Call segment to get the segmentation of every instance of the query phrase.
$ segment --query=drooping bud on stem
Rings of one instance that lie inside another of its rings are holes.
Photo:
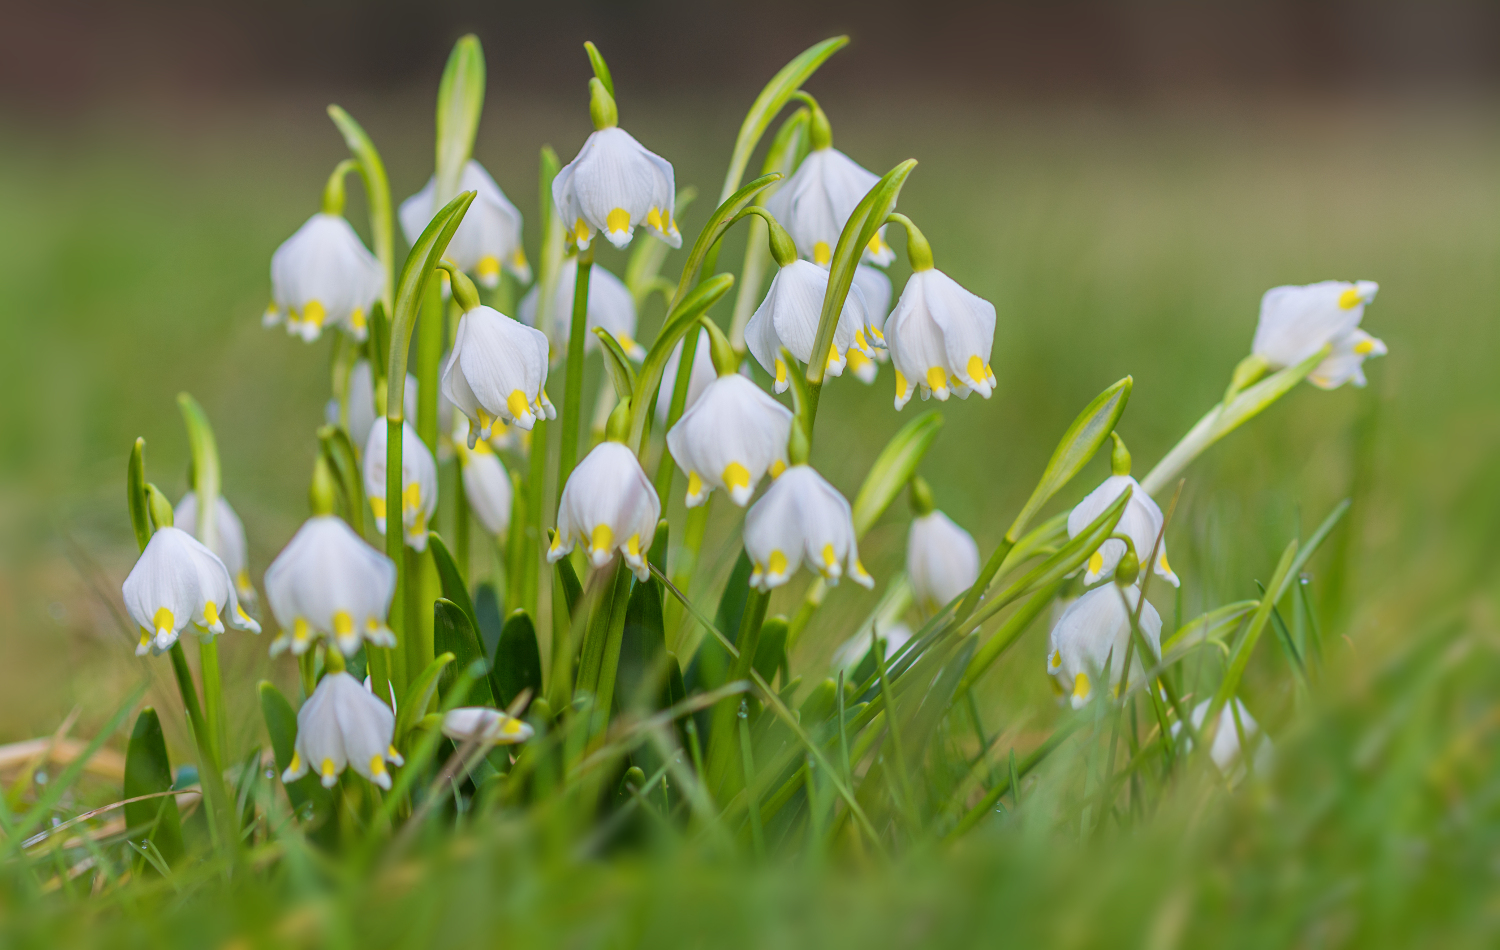
[[[892,213],[887,218],[887,222],[903,225],[907,234],[907,250],[909,262],[914,272],[920,272],[934,269],[934,260],[930,244],[920,230],[909,217],[899,213]]]
[[[719,327],[706,315],[700,318],[700,322],[709,335],[711,348],[711,355],[716,372],[721,377],[732,375],[738,370],[739,360],[727,338]]]
[[[930,487],[923,477],[914,475],[909,482],[909,489],[910,503],[913,513],[917,517],[923,517],[930,514],[935,509],[935,505]]]
[[[1139,560],[1132,540],[1127,536],[1118,534],[1111,537],[1123,542],[1126,550],[1117,563],[1115,570],[1114,579],[1116,585],[1123,588],[1134,584],[1139,574]]]
[[[345,159],[337,164],[326,183],[322,200],[322,213],[342,216],[345,207],[346,199],[344,180],[347,174],[358,169],[358,164],[352,159]]]
[[[149,515],[156,529],[172,527],[174,522],[174,513],[172,505],[154,484],[148,483],[146,487]]]
[[[831,147],[832,142],[831,127],[828,117],[814,97],[802,90],[799,90],[793,95],[807,104],[810,110],[810,118],[808,131],[810,148],[814,151]]]
[[[1110,435],[1113,442],[1111,453],[1111,471],[1113,476],[1128,476],[1131,472],[1132,463],[1131,456],[1123,440],[1116,432],[1112,431]]]
[[[788,442],[788,460],[791,466],[807,464],[810,453],[810,441],[800,417],[794,417],[791,424]]]
[[[446,272],[449,276],[454,300],[458,305],[462,313],[466,313],[480,306],[480,302],[477,289],[472,281],[451,261],[444,259],[438,263],[437,268]]]
[[[589,83],[590,93],[590,116],[596,131],[614,127],[618,124],[618,111],[614,98],[598,78],[592,78]]]
[[[337,483],[331,467],[325,457],[320,453],[315,462],[313,473],[309,488],[309,501],[313,516],[323,516],[334,513],[337,494]]]

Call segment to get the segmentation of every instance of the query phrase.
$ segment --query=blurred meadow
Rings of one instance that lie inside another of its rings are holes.
[[[577,867],[549,855],[532,828],[499,823],[430,865],[428,887],[355,888],[336,912],[323,904],[278,925],[295,942],[468,943],[572,940],[574,946],[958,945],[1041,941],[1050,946],[1219,946],[1484,945],[1500,927],[1500,772],[1496,768],[1500,439],[1500,124],[1489,96],[1275,96],[1042,102],[894,92],[875,101],[843,85],[824,96],[838,147],[872,170],[919,158],[899,205],[930,237],[940,267],[998,308],[995,398],[943,404],[944,430],[921,467],[941,507],[991,551],[1024,501],[1064,428],[1096,392],[1127,373],[1136,384],[1120,430],[1143,473],[1216,401],[1253,335],[1260,296],[1270,286],[1337,278],[1381,283],[1363,323],[1391,352],[1366,366],[1368,389],[1301,387],[1191,465],[1168,533],[1181,593],[1153,591],[1168,628],[1219,604],[1256,597],[1288,539],[1305,536],[1345,497],[1354,507],[1307,569],[1325,644],[1325,677],[1312,701],[1295,698],[1282,655],[1265,643],[1247,676],[1246,699],[1283,754],[1273,784],[1212,794],[1188,782],[1142,830],[1077,841],[1028,811],[949,850],[911,854],[895,864],[797,864],[765,871],[649,852]],[[76,708],[73,736],[101,730],[140,674],[118,589],[137,554],[121,487],[132,439],[143,435],[153,476],[174,500],[185,490],[188,448],[173,400],[184,389],[199,399],[218,429],[226,495],[245,521],[256,580],[306,515],[306,487],[328,390],[329,336],[313,346],[261,326],[271,251],[316,209],[325,174],[345,153],[319,99],[280,93],[173,111],[121,105],[58,121],[0,112],[0,536],[0,742],[51,735]],[[745,104],[715,92],[622,97],[622,119],[701,196],[681,217],[688,236],[707,218]],[[582,95],[519,99],[492,85],[475,152],[527,218],[527,252],[535,260],[538,147],[571,156],[589,131]],[[828,385],[813,463],[850,496],[888,437],[931,402],[892,412],[890,365],[870,387],[847,375]],[[1060,713],[1044,676],[1045,617],[988,673],[978,695],[991,729],[1011,730],[1018,751],[1036,747]],[[900,499],[860,544],[876,593],[841,584],[791,660],[794,669],[818,669],[875,604],[883,581],[902,568],[909,515]],[[340,97],[382,149],[397,200],[419,189],[431,170],[431,81],[419,93]],[[253,680],[294,681],[295,671],[266,657],[270,636],[233,635],[224,649],[231,731],[243,745],[262,741]],[[272,901],[252,885],[228,917],[200,904],[115,935],[120,941],[219,945]],[[5,899],[13,937],[113,941]],[[717,505],[705,551],[721,586],[738,549],[738,517]],[[1100,457],[1045,512],[1063,511],[1107,473]],[[148,700],[164,711],[178,706],[164,665]],[[800,579],[772,597],[771,613],[792,613],[805,587]],[[173,753],[191,749],[179,719],[164,712]],[[368,241],[361,191],[351,185],[350,219]],[[719,267],[738,269],[744,237],[733,234]],[[642,313],[645,340],[663,315],[658,298]],[[622,274],[625,253],[603,249],[598,263]],[[586,65],[580,53],[565,71],[575,93]]]

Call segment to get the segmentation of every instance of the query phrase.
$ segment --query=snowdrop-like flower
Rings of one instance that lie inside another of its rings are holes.
[[[775,379],[774,390],[782,394],[789,386],[788,370],[779,354],[783,346],[805,364],[811,357],[828,283],[828,271],[807,261],[794,260],[779,268],[764,299],[746,325],[745,337],[748,348],[757,361]],[[864,338],[864,315],[858,295],[851,291],[840,314],[829,353],[826,375],[840,376],[849,359],[847,354],[852,346],[869,358],[875,353]]]
[[[257,595],[247,567],[248,563],[246,534],[242,522],[224,497],[220,495],[217,500],[215,522],[218,538],[212,550],[220,559],[233,578],[239,603],[253,610]],[[188,491],[174,509],[173,520],[174,526],[196,537],[197,500],[195,491]]]
[[[675,183],[672,165],[640,144],[635,138],[615,125],[613,119],[590,135],[573,161],[559,171],[553,181],[552,194],[559,217],[579,248],[587,248],[598,230],[618,249],[630,244],[635,228],[642,225],[672,248],[679,248],[682,240],[674,219]]]
[[[1333,389],[1352,379],[1357,387],[1365,383],[1361,367],[1365,358],[1386,354],[1384,343],[1358,329],[1366,305],[1374,299],[1379,286],[1373,281],[1324,281],[1304,286],[1282,286],[1271,289],[1262,298],[1260,315],[1251,350],[1273,370],[1300,363],[1331,342],[1334,350],[1307,378],[1323,389]]]
[[[548,561],[553,564],[572,551],[575,544],[582,541],[593,568],[603,567],[619,552],[640,581],[645,581],[650,575],[646,555],[654,538],[661,511],[658,495],[632,450],[619,442],[605,441],[593,449],[570,474],[560,499],[557,531],[548,552]]]
[[[707,331],[700,328],[683,411],[684,415],[698,400],[704,391],[718,376],[712,361],[710,340]],[[668,419],[670,406],[675,390],[675,382],[680,366],[685,341],[679,341],[671,353],[663,371],[656,404],[656,422],[664,426]]]
[[[489,438],[496,419],[530,431],[537,418],[553,419],[557,415],[544,390],[548,369],[548,344],[546,335],[488,307],[478,306],[462,315],[453,348],[442,373],[442,392],[470,421],[469,439]]]
[[[942,512],[934,510],[913,519],[908,537],[907,558],[907,572],[917,603],[929,613],[936,611],[972,587],[979,575],[980,564],[978,548],[972,536]]]
[[[816,124],[820,118],[826,135],[827,121],[819,109],[815,114],[812,149],[795,172],[766,202],[766,207],[790,233],[799,254],[823,266],[828,265],[843,229],[856,206],[879,180],[879,176],[865,169],[831,145],[831,136],[821,142]],[[883,225],[864,250],[864,258],[885,267],[894,260],[894,252],[885,241]]]
[[[288,331],[309,342],[317,340],[326,325],[338,325],[360,340],[366,339],[368,311],[384,290],[385,271],[377,258],[366,249],[353,229],[340,214],[322,213],[313,216],[273,253],[271,265],[273,300],[262,321],[267,327],[285,321]]]
[[[200,628],[208,637],[225,631],[225,622],[238,629],[260,632],[258,624],[240,609],[228,569],[213,552],[180,528],[166,527],[157,530],[121,587],[127,612],[143,631],[136,652],[138,656],[165,651],[173,646],[190,622]]]
[[[601,345],[593,330],[600,327],[615,337],[628,357],[637,360],[645,359],[645,351],[635,338],[637,327],[637,312],[633,296],[621,279],[595,263],[590,269],[584,350],[586,354],[595,352]],[[560,266],[552,311],[551,327],[536,327],[545,332],[559,358],[566,354],[569,342],[578,264],[576,257],[567,257]],[[534,285],[521,301],[517,310],[520,321],[528,326],[536,326],[540,287]]]
[[[455,447],[462,467],[464,492],[470,507],[480,522],[491,535],[503,538],[509,526],[512,508],[512,485],[505,467],[487,441],[476,441],[472,449],[456,442]]]
[[[376,406],[372,370],[369,361],[361,358],[352,367],[349,380],[348,432],[352,443],[357,447],[365,445],[368,440],[370,431],[377,419],[384,420],[385,405]],[[418,381],[414,375],[407,374],[404,386],[404,418],[416,418],[418,409]],[[338,404],[336,399],[330,401],[325,418],[329,424],[338,424]],[[440,414],[447,406],[440,403]]]
[[[865,318],[866,340],[877,349],[877,359],[886,360],[884,328],[891,309],[892,285],[889,277],[882,270],[861,263],[856,269],[852,286],[860,292]]]
[[[765,592],[786,583],[804,562],[823,576],[830,585],[836,584],[845,573],[859,585],[872,589],[874,581],[860,564],[849,502],[807,464],[794,464],[778,477],[760,500],[747,513],[743,531],[745,547],[753,566],[750,585]]]
[[[507,745],[525,742],[535,733],[531,725],[502,711],[487,707],[459,707],[444,713],[440,731],[448,738],[458,742],[474,739],[485,745]]]
[[[445,256],[464,271],[473,274],[481,285],[491,289],[498,285],[502,266],[512,272],[524,283],[531,280],[531,272],[521,243],[522,216],[489,174],[477,161],[469,159],[462,172],[459,191],[476,191],[475,197],[448,245]],[[418,192],[403,202],[399,210],[400,223],[408,244],[414,244],[440,207],[436,200],[435,176]]]
[[[404,421],[402,445],[402,486],[401,513],[406,542],[417,551],[424,551],[427,543],[428,524],[437,502],[438,482],[435,459],[409,422]],[[372,427],[365,448],[362,464],[366,493],[376,520],[377,530],[384,535],[387,528],[386,468],[387,462],[387,425],[377,424]]]
[[[1081,708],[1093,697],[1093,677],[1104,675],[1107,663],[1110,688],[1115,688],[1120,681],[1131,633],[1130,615],[1126,611],[1126,601],[1133,612],[1140,597],[1138,588],[1106,585],[1085,593],[1067,608],[1050,633],[1047,670],[1070,696],[1073,709]],[[1154,651],[1160,651],[1161,618],[1149,601],[1143,604],[1139,621],[1142,632]],[[1139,683],[1144,672],[1138,650],[1132,659],[1131,682]]]
[[[328,513],[308,519],[269,567],[265,576],[267,599],[282,632],[270,647],[273,657],[288,648],[296,655],[303,655],[319,636],[326,637],[347,656],[355,655],[364,639],[377,646],[392,647],[397,643],[386,622],[396,582],[396,568],[392,561],[357,535],[343,520]]]
[[[737,506],[745,507],[759,482],[768,471],[776,476],[787,466],[787,443],[793,413],[768,395],[750,380],[733,372],[716,379],[667,434],[667,445],[678,466],[688,473],[687,507],[695,507],[706,502],[713,488],[723,489]]]
[[[1210,756],[1221,773],[1232,782],[1242,779],[1246,771],[1241,758],[1240,733],[1242,729],[1246,743],[1254,750],[1251,762],[1256,773],[1265,774],[1271,767],[1274,754],[1271,740],[1263,735],[1258,724],[1240,699],[1236,697],[1220,711],[1217,728],[1210,749]],[[1191,717],[1195,731],[1202,731],[1211,700],[1205,700],[1194,708]],[[1181,731],[1182,722],[1175,722],[1171,731],[1175,738]]]
[[[1114,533],[1130,537],[1137,558],[1144,562],[1151,554],[1165,523],[1161,509],[1144,489],[1130,474],[1130,456],[1119,436],[1112,433],[1114,444],[1112,455],[1112,475],[1086,497],[1068,515],[1067,528],[1070,539],[1080,534],[1129,488],[1131,495]],[[1112,538],[1103,543],[1088,559],[1084,582],[1089,585],[1112,572],[1126,551],[1125,542]],[[1179,586],[1179,579],[1169,566],[1165,536],[1161,538],[1152,570],[1174,586]]]
[[[315,769],[324,787],[332,788],[346,767],[352,767],[357,773],[383,789],[390,790],[392,782],[385,764],[402,765],[403,759],[392,745],[395,721],[393,712],[350,674],[341,670],[326,674],[297,714],[298,728],[293,759],[281,777],[284,783],[292,783]]]
[[[928,264],[926,268],[914,270],[884,328],[885,341],[896,371],[895,407],[901,410],[919,388],[924,400],[932,396],[945,401],[951,393],[965,399],[971,390],[988,399],[995,385],[995,377],[989,365],[996,320],[995,306],[964,289],[955,280]]]

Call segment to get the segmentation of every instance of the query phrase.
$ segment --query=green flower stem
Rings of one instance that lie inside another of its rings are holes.
[[[205,412],[191,394],[179,393],[178,402],[188,433],[192,459],[192,481],[197,503],[197,539],[211,549],[216,548],[218,539],[217,508],[221,481],[219,456],[213,431]],[[200,643],[200,671],[203,682],[203,702],[204,729],[201,738],[215,763],[223,763],[227,742],[222,681],[218,663],[217,644],[208,639]]]
[[[353,366],[360,354],[361,346],[345,333],[336,334],[332,350],[330,374],[332,392],[339,406],[338,425],[347,432],[349,427],[349,383]]]
[[[327,112],[343,137],[347,146],[356,158],[366,193],[374,252],[385,270],[385,281],[381,300],[388,320],[394,312],[394,289],[396,276],[393,243],[394,226],[390,190],[382,159],[374,145],[360,125],[339,106],[330,104]]]
[[[452,534],[455,562],[461,576],[469,579],[470,543],[470,514],[464,484],[464,473],[462,464],[455,462],[454,469],[453,506],[452,504],[453,520]]]
[[[526,486],[526,514],[529,520],[522,551],[515,555],[516,561],[524,570],[521,592],[517,601],[532,618],[537,618],[541,595],[542,576],[541,561],[543,544],[547,536],[546,474],[549,448],[548,437],[550,425],[547,421],[538,419],[531,432],[530,465]],[[550,589],[550,572],[546,573]]]
[[[417,354],[418,402],[416,426],[418,435],[436,458],[438,435],[438,387],[445,327],[445,304],[440,280],[433,279],[428,281],[417,327]]]
[[[406,641],[413,632],[407,621],[409,614],[406,603],[415,592],[408,590],[410,579],[406,564],[404,535],[402,523],[402,452],[403,420],[398,410],[395,416],[387,415],[386,525],[385,538],[386,554],[397,567],[398,579],[390,610],[391,625],[398,635],[397,652],[403,655],[392,663],[392,677],[397,695],[404,696],[408,685],[409,663],[406,657]],[[399,393],[404,386],[404,366],[389,377],[388,387]]]
[[[601,726],[607,723],[612,710],[632,576],[630,570],[623,562],[619,563],[614,596],[611,601],[598,680],[595,692],[596,699],[595,708],[600,714]]]
[[[722,801],[727,802],[737,789],[729,788],[726,783],[730,766],[733,762],[737,699],[728,699],[716,704],[713,710],[709,742],[708,787]],[[735,642],[737,654],[726,678],[726,683],[750,678],[769,599],[769,593],[752,588],[748,593]]]
[[[672,576],[672,583],[684,594],[690,593],[692,581],[696,573],[702,546],[705,537],[714,495],[710,495],[702,505],[688,510],[682,545]],[[663,628],[669,637],[675,637],[681,627],[683,608],[676,599],[668,599],[664,606]],[[668,649],[674,652],[681,651],[681,640],[676,640],[668,643]]]
[[[183,701],[186,714],[196,736],[207,736],[206,724],[196,688],[180,639],[170,649],[169,653],[173,670]],[[206,755],[210,750],[204,748],[200,745],[200,754]]]
[[[584,351],[589,283],[595,245],[591,245],[579,253],[566,361],[565,394],[561,420],[561,440],[557,483],[560,493],[576,463],[582,416],[582,393],[584,377]]]

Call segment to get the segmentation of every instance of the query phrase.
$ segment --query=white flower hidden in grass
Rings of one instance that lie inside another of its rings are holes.
[[[817,142],[793,175],[766,201],[766,207],[790,233],[799,254],[822,266],[828,267],[840,236],[853,210],[879,180],[879,176],[867,170],[831,145],[831,140],[819,148]],[[883,225],[863,251],[864,258],[882,266],[889,265],[895,258],[894,252],[885,241]]]
[[[1280,286],[1267,291],[1262,299],[1259,320],[1252,344],[1252,354],[1263,359],[1272,370],[1294,365],[1311,356],[1327,344],[1333,344],[1333,351],[1307,378],[1322,389],[1333,389],[1351,380],[1357,387],[1366,384],[1361,365],[1366,358],[1386,354],[1384,343],[1359,329],[1366,305],[1376,297],[1379,285],[1371,281],[1325,281],[1303,286]]]
[[[635,338],[637,327],[637,312],[633,296],[621,279],[595,263],[590,270],[586,322],[585,353],[594,353],[601,345],[593,330],[601,327],[616,339],[629,358],[643,360],[646,352]],[[546,333],[559,360],[566,354],[571,331],[571,322],[578,266],[577,257],[568,257],[561,264],[553,300],[551,326],[536,328]],[[520,302],[517,311],[520,321],[528,326],[536,327],[540,285],[534,285]]]
[[[1068,514],[1067,527],[1069,538],[1077,537],[1129,488],[1131,495],[1114,532],[1130,538],[1138,561],[1143,565],[1156,545],[1156,556],[1151,566],[1155,573],[1175,587],[1180,583],[1169,564],[1165,537],[1156,543],[1163,530],[1164,518],[1160,507],[1131,475],[1131,459],[1122,439],[1112,432],[1113,446],[1111,460],[1112,475],[1086,497]],[[1112,572],[1126,552],[1125,542],[1112,538],[1105,541],[1088,559],[1084,580],[1085,584],[1091,584]]]
[[[989,364],[996,320],[995,306],[966,290],[941,271],[930,266],[913,272],[883,330],[896,373],[895,408],[901,410],[919,388],[924,400],[932,396],[945,401],[951,394],[965,399],[971,390],[989,399],[996,381]]]
[[[531,273],[522,244],[522,216],[489,174],[477,161],[470,159],[463,169],[458,191],[475,191],[476,195],[446,249],[445,256],[462,270],[473,275],[481,285],[491,289],[498,285],[502,267],[513,272],[522,283],[531,281]],[[400,223],[408,244],[414,245],[440,206],[436,202],[435,177],[429,179],[424,188],[401,203],[399,211]]]
[[[787,467],[786,447],[793,413],[761,390],[754,382],[734,372],[717,378],[667,434],[667,445],[678,466],[688,474],[686,505],[693,508],[706,502],[714,488],[723,489],[736,505],[745,507],[762,477],[770,472],[774,478]]]
[[[757,361],[774,379],[776,393],[785,392],[789,385],[788,370],[780,357],[780,348],[784,347],[805,365],[811,358],[828,283],[828,271],[807,261],[794,260],[778,269],[763,301],[751,317],[745,329],[746,345]],[[864,339],[864,314],[859,296],[852,291],[846,298],[835,329],[826,369],[828,376],[839,376],[848,362],[851,346],[870,358],[875,352]]]
[[[442,720],[441,729],[444,736],[459,743],[470,740],[477,740],[480,744],[488,746],[517,744],[529,740],[535,732],[531,725],[502,711],[487,707],[458,707],[445,713]]]
[[[327,673],[297,713],[298,729],[292,761],[282,775],[283,783],[292,783],[314,770],[325,788],[333,787],[346,767],[351,767],[359,774],[384,790],[390,790],[392,782],[385,764],[401,765],[404,761],[392,744],[395,721],[393,712],[349,673],[341,671]]]
[[[548,340],[541,331],[528,327],[486,306],[478,306],[462,314],[453,347],[442,372],[442,393],[470,420],[469,437],[471,445],[480,438],[488,439],[497,420],[529,431],[538,418],[551,419],[557,415],[544,390],[548,371]]]
[[[972,536],[942,512],[935,510],[914,518],[909,531],[907,550],[907,572],[917,604],[929,613],[933,613],[970,588],[978,578],[980,566],[979,551]]]
[[[618,551],[639,580],[644,581],[650,576],[646,555],[654,539],[661,508],[655,489],[632,451],[622,443],[606,440],[594,448],[577,466],[569,476],[559,504],[557,531],[548,550],[548,561],[553,564],[572,551],[576,543],[582,542],[593,569],[598,569],[609,563]]]
[[[488,442],[480,439],[471,449],[455,439],[455,447],[462,470],[464,492],[470,508],[487,532],[496,537],[504,537],[510,523],[512,507],[512,484],[505,467]]]
[[[424,551],[427,544],[428,525],[437,502],[438,482],[436,461],[411,424],[402,421],[402,484],[401,515],[406,543],[418,551]],[[386,490],[388,426],[382,422],[372,427],[364,452],[362,463],[365,490],[380,533],[386,533],[388,508]]]
[[[1218,769],[1231,782],[1237,782],[1245,776],[1246,770],[1241,757],[1241,731],[1247,745],[1254,750],[1250,761],[1256,773],[1265,775],[1272,766],[1274,754],[1271,740],[1262,734],[1260,727],[1241,700],[1236,697],[1221,709],[1215,734],[1210,747],[1210,756]],[[1195,707],[1191,714],[1194,730],[1201,732],[1212,700],[1204,700]],[[1175,738],[1181,731],[1183,725],[1180,721],[1173,724],[1172,733]],[[1189,738],[1188,749],[1193,745]]]
[[[710,383],[717,379],[717,373],[713,364],[708,333],[700,328],[692,368],[690,372],[683,412],[692,407],[699,399]],[[680,340],[674,348],[664,368],[656,403],[655,414],[658,425],[665,425],[668,419],[670,406],[675,390],[676,378],[681,364],[684,342]]]
[[[1137,587],[1119,588],[1112,584],[1099,587],[1084,594],[1067,608],[1050,632],[1047,669],[1065,693],[1069,694],[1073,708],[1080,708],[1093,698],[1095,678],[1108,674],[1111,690],[1119,685],[1131,634],[1130,616],[1126,611],[1126,601],[1133,611],[1141,598]],[[1161,623],[1158,613],[1148,601],[1142,605],[1139,625],[1147,641],[1159,655]],[[1130,680],[1138,685],[1144,675],[1141,656],[1137,649],[1132,662]]]
[[[215,520],[217,541],[212,550],[224,564],[233,579],[239,603],[249,610],[254,608],[257,596],[248,568],[247,541],[243,524],[226,499],[221,494],[217,499]],[[196,537],[197,503],[196,492],[188,491],[174,509],[173,520],[174,526]]]
[[[860,563],[849,502],[831,485],[807,464],[796,464],[787,469],[747,513],[743,531],[745,547],[753,566],[750,585],[764,592],[785,584],[803,563],[819,573],[831,586],[846,574],[856,583],[870,589],[875,582]]]
[[[180,528],[164,527],[156,531],[122,585],[122,595],[128,613],[142,631],[136,655],[158,654],[172,647],[188,624],[196,625],[209,638],[225,631],[225,622],[235,628],[260,633],[259,625],[240,609],[228,569],[212,551]]]
[[[376,646],[393,647],[397,643],[386,622],[395,587],[397,569],[389,558],[359,537],[343,520],[330,514],[313,516],[305,522],[266,571],[265,581],[268,603],[282,631],[270,648],[273,657],[288,649],[295,655],[303,655],[318,637],[325,637],[347,656],[354,656],[364,639]]]
[[[552,192],[558,216],[579,249],[587,248],[596,232],[602,231],[606,239],[618,249],[629,244],[636,227],[643,226],[674,249],[681,246],[682,239],[674,219],[675,197],[674,170],[668,161],[645,148],[627,132],[612,123],[591,133],[574,160],[560,170],[553,181]]]
[[[318,339],[325,326],[338,325],[360,341],[366,339],[368,311],[384,290],[385,271],[377,258],[366,249],[349,223],[340,214],[316,213],[274,252],[271,263],[272,301],[263,318],[264,325],[269,326],[285,321],[288,331],[308,342]]]

